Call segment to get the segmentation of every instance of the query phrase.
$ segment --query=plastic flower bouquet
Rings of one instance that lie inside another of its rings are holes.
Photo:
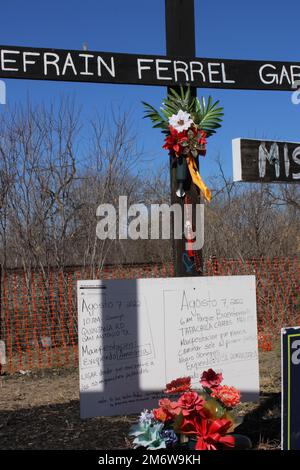
[[[133,443],[134,448],[142,447],[151,450],[179,447],[183,446],[194,450],[211,450],[232,449],[236,447],[236,437],[232,434],[234,430],[241,423],[233,409],[240,403],[240,392],[233,387],[222,385],[223,378],[221,374],[210,369],[202,373],[200,380],[202,388],[199,392],[191,389],[191,377],[179,378],[166,385],[165,393],[166,397],[159,400],[158,407],[150,411],[144,410],[140,415],[138,424],[132,426],[129,435],[134,438]]]
[[[180,87],[179,91],[171,88],[159,111],[150,104],[143,102],[145,109],[145,117],[151,119],[154,128],[160,128],[166,135],[163,148],[168,150],[173,159],[174,166],[176,166],[176,177],[178,184],[178,189],[176,193],[178,197],[183,197],[185,193],[182,187],[187,180],[188,172],[193,182],[201,192],[208,202],[211,198],[211,194],[202,179],[198,170],[197,159],[199,155],[205,156],[207,139],[214,134],[221,125],[223,114],[223,108],[218,106],[220,101],[213,102],[210,96],[206,102],[204,96],[200,100],[192,95],[189,87],[184,88]]]

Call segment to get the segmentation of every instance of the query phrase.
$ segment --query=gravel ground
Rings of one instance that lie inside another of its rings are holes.
[[[106,418],[101,417],[85,420],[79,420],[79,394],[78,371],[74,369],[51,369],[42,371],[30,371],[25,374],[4,375],[0,377],[0,449],[99,449],[122,449],[130,447],[130,442],[127,437],[129,427],[136,420],[135,416]],[[279,449],[280,443],[280,351],[260,353],[261,398],[258,404],[245,404],[240,407],[240,414],[244,415],[244,422],[237,431],[250,437],[255,449]]]

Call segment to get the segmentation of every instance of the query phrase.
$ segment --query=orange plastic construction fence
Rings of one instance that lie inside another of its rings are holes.
[[[35,270],[29,273],[18,270],[8,269],[2,271],[1,288],[0,339],[4,341],[6,346],[6,365],[1,368],[8,372],[38,368],[57,367],[77,365],[78,361],[76,281],[80,279],[128,279],[162,277],[173,277],[174,271],[172,264],[154,264],[134,266],[106,267],[101,271],[93,272],[87,269],[70,268],[58,271],[52,270],[48,272]],[[255,274],[257,287],[258,337],[260,349],[264,351],[272,350],[274,339],[279,338],[280,328],[284,326],[296,326],[300,324],[299,266],[299,257],[285,258],[259,259],[244,261],[239,260],[211,259],[206,262],[205,274],[209,276]]]

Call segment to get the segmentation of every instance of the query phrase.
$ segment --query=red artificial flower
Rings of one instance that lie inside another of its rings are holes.
[[[204,146],[206,146],[207,140],[207,134],[204,130],[200,130],[198,133],[197,137],[198,139],[198,144]]]
[[[163,408],[157,408],[152,410],[154,418],[158,421],[163,422],[163,423],[171,419],[170,418],[170,417]]]
[[[225,386],[220,386],[214,389],[211,395],[211,397],[217,399],[223,403],[226,407],[231,408],[232,408],[240,403],[240,400],[241,396],[240,391],[235,388],[236,387],[229,386],[223,385]]]
[[[216,450],[233,448],[235,444],[235,438],[230,435],[226,435],[232,424],[231,421],[224,419],[215,419],[217,420],[203,419],[199,415],[195,415],[190,419],[185,419],[180,429],[181,433],[188,435],[194,435],[198,438],[195,446],[195,450]]]
[[[163,422],[165,422],[171,420],[180,414],[181,410],[177,402],[170,401],[169,399],[163,399],[159,400],[159,408],[153,410],[153,414],[156,420]]]
[[[165,138],[165,142],[163,148],[170,151],[171,153],[174,152],[177,154],[181,154],[183,151],[183,142],[189,142],[191,138],[193,141],[198,143],[198,145],[201,145],[202,149],[200,152],[204,156],[206,152],[205,148],[206,144],[207,133],[202,130],[198,130],[196,126],[192,125],[189,129],[179,132],[171,126],[169,126],[169,135]],[[193,134],[193,138],[190,137],[190,130]]]
[[[165,149],[175,153],[180,154],[182,151],[182,145],[181,147],[182,142],[186,141],[188,140],[187,135],[187,131],[178,132],[178,131],[171,126],[169,126],[170,133],[165,139],[165,143],[163,147]]]
[[[214,389],[220,385],[223,379],[222,373],[217,373],[212,369],[211,368],[208,370],[203,372],[201,378],[200,377],[200,382],[202,386],[210,389]]]
[[[172,381],[166,385],[166,388],[165,393],[168,394],[176,394],[182,392],[189,391],[191,387],[191,378],[189,377],[181,377],[183,378],[178,378]]]
[[[199,393],[194,392],[190,391],[192,392],[186,392],[182,395],[178,401],[178,405],[179,405],[182,411],[182,415],[184,416],[188,416],[194,412],[203,413],[203,409],[205,401],[202,397],[197,394]]]

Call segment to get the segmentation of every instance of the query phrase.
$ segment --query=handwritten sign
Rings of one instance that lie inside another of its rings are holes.
[[[79,50],[49,49],[26,47],[0,46],[0,78],[8,78],[84,82],[170,86],[175,86],[179,84],[189,84],[196,87],[234,89],[273,90],[291,91],[295,82],[300,79],[300,62],[286,62],[197,58],[193,57],[125,54],[106,52],[100,52]]]
[[[137,413],[144,408],[155,407],[167,382],[181,376],[192,376],[193,386],[199,387],[199,378],[202,372],[210,367],[223,372],[227,384],[241,388],[243,400],[257,400],[259,386],[256,319],[255,280],[254,276],[221,277],[152,279],[95,281],[78,281],[79,342],[81,417]]]
[[[283,328],[281,332],[282,350],[282,450],[300,450],[300,365],[300,327],[292,327],[288,328]]]
[[[300,143],[274,141],[249,139],[242,139],[238,138],[233,140],[232,144],[233,152],[233,177],[234,181],[252,182],[264,182],[269,183],[273,182],[296,183],[300,183]]]

